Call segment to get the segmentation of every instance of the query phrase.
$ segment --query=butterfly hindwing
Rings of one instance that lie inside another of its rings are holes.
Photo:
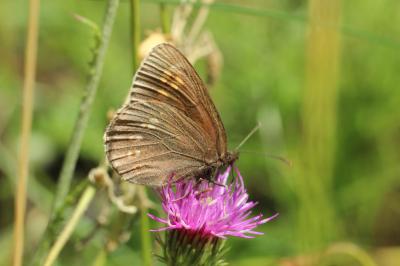
[[[108,159],[115,170],[126,180],[136,183],[157,186],[163,184],[167,178],[173,174],[175,179],[181,177],[199,168],[203,165],[203,159],[200,157],[195,157],[189,154],[202,154],[205,152],[201,144],[205,141],[204,137],[198,134],[192,135],[189,139],[185,132],[190,131],[195,134],[196,131],[192,125],[188,124],[182,116],[177,114],[175,110],[166,104],[158,102],[135,102],[120,109],[108,128],[105,139],[106,143],[106,151]]]

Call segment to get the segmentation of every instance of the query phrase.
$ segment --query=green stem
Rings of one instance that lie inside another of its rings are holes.
[[[141,207],[140,211],[141,215],[141,231],[142,255],[143,265],[148,266],[152,266],[152,255],[151,240],[149,230],[149,223],[147,215],[147,208],[144,201],[146,199],[146,195],[145,188],[141,187],[139,191],[141,198]],[[131,30],[132,46],[132,59],[133,69],[136,70],[139,65],[138,51],[141,37],[140,18],[140,0],[130,0],[131,12],[131,22],[130,26]]]
[[[140,231],[141,239],[141,249],[142,255],[143,265],[147,266],[151,266],[152,264],[152,248],[150,232],[149,223],[149,219],[147,215],[148,211],[148,209],[146,205],[146,192],[145,187],[141,187],[139,191],[140,195],[140,202],[141,206],[140,207],[140,227],[141,233]]]
[[[107,10],[105,16],[100,43],[94,62],[94,68],[86,87],[84,96],[81,103],[78,116],[73,130],[73,134],[67,150],[65,159],[63,163],[60,175],[54,202],[54,210],[58,209],[64,200],[69,190],[82,142],[85,130],[87,126],[92,105],[94,101],[102,72],[105,57],[111,35],[115,17],[119,2],[119,0],[109,0]]]
[[[335,212],[330,193],[332,189],[332,183],[336,144],[337,104],[340,61],[340,34],[337,27],[320,27],[320,25],[339,25],[341,12],[340,0],[329,1],[329,4],[318,0],[310,0],[309,5],[309,22],[307,38],[306,63],[306,85],[303,91],[302,127],[303,131],[301,155],[301,168],[302,173],[297,176],[298,185],[296,191],[299,198],[299,217],[298,221],[299,245],[301,251],[310,251],[323,247],[337,238],[340,230],[336,221]],[[309,228],[315,228],[311,233]]]
[[[160,6],[160,13],[161,25],[162,31],[164,34],[168,34],[170,31],[170,19],[169,14],[167,9],[167,5],[164,3],[160,3],[159,8]]]
[[[102,266],[106,265],[107,261],[107,251],[103,248],[104,249],[100,249],[100,250],[96,257],[94,262],[93,262],[92,266]]]
[[[142,253],[143,265],[149,266],[152,265],[151,240],[149,234],[149,222],[147,214],[147,208],[143,207],[140,212],[141,218],[141,231],[142,249]]]
[[[93,71],[91,71],[88,83],[85,90],[85,94],[81,103],[78,117],[75,124],[72,137],[63,163],[52,211],[47,228],[36,252],[33,263],[39,265],[43,264],[38,260],[42,260],[43,255],[53,241],[55,235],[60,230],[60,226],[62,219],[61,214],[58,210],[62,207],[70,187],[74,171],[79,154],[80,149],[85,130],[87,125],[91,108],[96,94],[103,68],[105,56],[108,46],[110,40],[111,34],[119,3],[119,0],[109,0],[107,6],[104,19],[101,37],[98,49],[95,54]]]
[[[132,53],[132,62],[134,71],[136,70],[139,65],[138,51],[140,43],[141,34],[140,29],[140,1],[138,0],[132,0],[130,1],[131,13],[130,17],[131,21],[131,31]]]

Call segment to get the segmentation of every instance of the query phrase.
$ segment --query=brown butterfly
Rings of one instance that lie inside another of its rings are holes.
[[[238,158],[238,152],[227,152],[227,141],[224,126],[204,84],[192,66],[182,53],[170,44],[164,43],[155,47],[142,62],[134,77],[131,91],[125,104],[116,113],[106,130],[104,138],[107,158],[111,165],[123,179],[138,184],[154,186],[165,185],[172,176],[174,181],[184,178],[208,179],[212,181],[218,170],[231,164]]]

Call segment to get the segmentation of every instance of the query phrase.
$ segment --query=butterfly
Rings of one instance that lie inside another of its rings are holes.
[[[148,55],[144,58],[133,79],[133,84],[125,104],[115,114],[105,132],[104,137],[106,156],[111,166],[123,179],[133,183],[158,187],[167,184],[170,180],[175,181],[185,178],[207,179],[213,182],[213,178],[220,169],[232,164],[238,157],[238,152],[227,152],[227,139],[225,130],[219,114],[211,99],[206,87],[194,68],[180,51],[171,44],[165,43],[155,46]]]

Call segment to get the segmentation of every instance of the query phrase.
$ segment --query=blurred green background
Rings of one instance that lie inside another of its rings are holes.
[[[238,164],[252,199],[258,201],[257,211],[269,215],[279,211],[278,218],[260,228],[266,234],[253,239],[229,239],[227,260],[233,265],[295,265],[295,259],[337,248],[341,251],[327,257],[327,265],[400,265],[400,89],[400,26],[400,2],[392,0],[362,1],[237,0],[233,1],[218,1],[211,9],[204,28],[211,32],[224,58],[219,80],[210,90],[226,128],[230,147],[234,148],[259,121],[262,127],[243,147]],[[35,95],[26,230],[26,257],[31,256],[46,224],[60,168],[77,115],[90,67],[91,49],[95,44],[91,29],[74,19],[72,14],[79,14],[101,25],[106,1],[56,1],[42,0],[41,5],[37,79]],[[20,109],[27,16],[27,1],[2,0],[0,6],[0,261],[9,261],[12,247],[13,208],[16,174],[16,162],[20,132]],[[103,133],[107,123],[107,112],[120,106],[128,92],[133,75],[129,19],[129,1],[121,1],[99,88],[83,143],[74,179],[74,185],[85,179],[89,170],[104,160]],[[72,238],[60,255],[59,265],[91,265],[107,238],[109,227],[99,228],[83,247],[78,245],[94,227],[94,214],[106,200],[99,192],[95,199],[98,203],[82,220]],[[131,239],[108,254],[107,265],[141,265],[138,223],[135,219],[129,225],[132,230]],[[142,0],[141,5],[142,38],[160,27],[159,1]],[[280,155],[292,161],[292,167],[270,158],[264,154]],[[195,65],[204,78],[207,67],[203,59]],[[168,5],[167,11],[171,13],[176,5]],[[377,264],[367,264],[369,258]],[[159,226],[151,221],[151,228]],[[79,258],[73,256],[79,250]]]

